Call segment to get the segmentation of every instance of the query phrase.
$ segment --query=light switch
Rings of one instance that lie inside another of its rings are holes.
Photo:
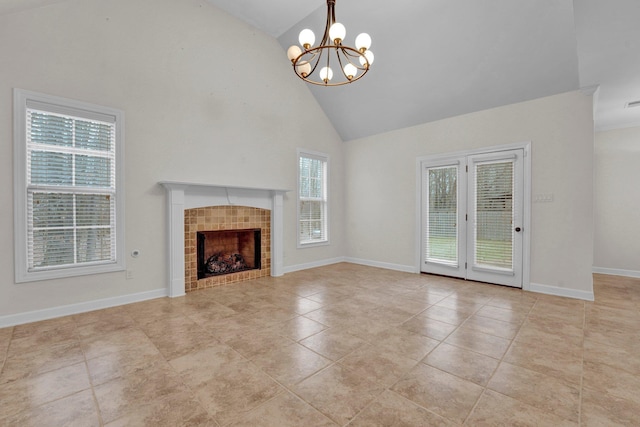
[[[534,203],[546,203],[553,202],[554,198],[554,197],[553,193],[547,193],[545,194],[536,194],[534,197]]]

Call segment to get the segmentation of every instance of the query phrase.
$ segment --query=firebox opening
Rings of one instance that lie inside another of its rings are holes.
[[[209,277],[261,268],[261,229],[243,229],[241,230],[207,231],[197,232],[197,264],[198,280]]]

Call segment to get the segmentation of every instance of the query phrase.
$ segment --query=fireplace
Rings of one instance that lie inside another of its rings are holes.
[[[185,292],[269,276],[271,267],[271,210],[244,206],[208,206],[184,210],[185,284]]]
[[[289,190],[270,188],[244,187],[175,181],[160,181],[167,193],[168,271],[167,295],[171,297],[180,297],[189,291],[267,276],[280,276],[284,274],[283,258],[284,196]],[[209,277],[199,280],[197,276],[197,231],[217,230],[248,229],[261,228],[261,268],[242,272]],[[246,210],[258,208],[256,211]]]
[[[197,232],[197,276],[199,280],[209,277],[257,269],[261,268],[261,229],[242,229],[240,230],[218,231],[205,231]]]

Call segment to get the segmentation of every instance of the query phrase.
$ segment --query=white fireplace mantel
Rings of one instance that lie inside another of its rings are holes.
[[[201,207],[214,206],[247,206],[271,210],[271,276],[283,276],[283,257],[284,236],[283,207],[284,194],[291,190],[230,186],[187,182],[167,181],[162,181],[158,183],[165,187],[167,194],[169,261],[169,272],[168,295],[172,297],[184,296],[185,292],[184,217],[184,210]]]

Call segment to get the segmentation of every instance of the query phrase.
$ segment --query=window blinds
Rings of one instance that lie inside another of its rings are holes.
[[[513,269],[513,225],[514,211],[513,207],[514,175],[514,162],[511,160],[485,163],[479,163],[475,165],[476,187],[475,210],[475,236],[476,240],[475,255],[475,265],[481,266],[483,265],[507,269]]]
[[[87,118],[32,107],[26,109],[27,179],[27,235],[28,269],[31,271],[93,263],[116,262],[115,229],[115,122],[107,117]]]
[[[299,158],[299,237],[300,243],[306,243],[323,242],[327,240],[326,211],[327,200],[326,191],[326,161],[320,158],[301,156]]]
[[[447,166],[443,167],[428,168],[428,181],[425,185],[428,189],[427,205],[426,250],[426,262],[436,262],[454,266],[458,265],[458,235],[457,218],[458,212],[457,195],[458,166]]]

